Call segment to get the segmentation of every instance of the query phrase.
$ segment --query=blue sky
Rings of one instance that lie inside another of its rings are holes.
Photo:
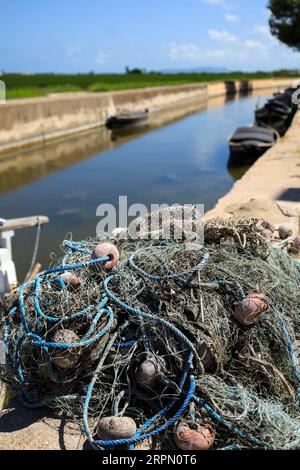
[[[174,68],[187,68],[208,66],[247,70],[285,68],[300,68],[300,54],[292,51],[270,36],[268,22],[267,0],[5,0],[0,0],[1,27],[0,32],[0,70],[10,71],[39,72],[53,71],[58,72],[122,72],[126,65],[133,67],[143,67],[156,70]]]

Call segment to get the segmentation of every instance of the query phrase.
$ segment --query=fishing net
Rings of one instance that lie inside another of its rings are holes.
[[[91,257],[95,247],[105,241],[105,237],[77,242],[69,240],[62,244],[63,257],[54,261],[48,270],[21,287],[18,293],[5,299],[3,305],[3,342],[6,353],[6,363],[1,365],[1,379],[20,392],[22,403],[29,407],[49,406],[62,411],[81,424],[83,431],[93,447],[103,449],[119,447],[134,448],[144,441],[150,448],[200,448],[199,435],[211,436],[204,441],[206,445],[215,449],[259,448],[266,449],[300,449],[300,419],[299,415],[300,385],[299,355],[300,325],[300,264],[284,251],[271,246],[261,235],[261,222],[255,219],[216,220],[206,222],[204,227],[205,245],[191,245],[171,237],[167,240],[119,240],[114,242],[120,253],[120,262],[110,272],[105,268],[113,256]],[[106,417],[131,418],[137,426],[133,433],[120,432],[111,437],[101,437],[98,424]],[[184,443],[178,437],[179,427],[189,431]]]

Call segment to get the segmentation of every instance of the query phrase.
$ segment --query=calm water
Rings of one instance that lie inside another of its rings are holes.
[[[49,215],[51,223],[43,228],[38,260],[42,262],[44,268],[48,265],[51,252],[59,253],[59,245],[68,232],[72,232],[74,240],[90,236],[94,236],[97,222],[96,211],[97,206],[102,203],[117,204],[119,195],[128,195],[128,204],[137,203],[145,203],[149,208],[151,203],[204,203],[206,210],[210,209],[222,195],[228,191],[239,174],[234,175],[227,169],[228,153],[227,137],[239,126],[252,123],[254,118],[254,109],[258,99],[257,95],[229,101],[224,105],[202,110],[185,118],[159,128],[151,130],[131,140],[111,142],[109,133],[102,130],[38,150],[33,150],[15,158],[15,166],[0,170],[0,216],[9,218],[39,214]],[[35,233],[35,228],[18,231],[13,241],[14,255],[20,280],[26,271],[30,263]],[[267,96],[259,96],[261,102]]]

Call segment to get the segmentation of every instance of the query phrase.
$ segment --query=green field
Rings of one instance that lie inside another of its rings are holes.
[[[43,74],[30,75],[14,74],[6,74],[0,77],[6,84],[8,99],[19,98],[24,98],[47,95],[51,93],[87,91],[92,92],[122,90],[166,85],[173,85],[230,80],[244,80],[270,78],[284,76],[297,76],[283,71],[282,72],[264,73],[265,72],[249,73],[236,72],[225,74],[212,74],[204,73],[182,74],[170,74],[170,75],[150,73],[136,74],[104,74],[100,75],[92,74],[65,75]]]

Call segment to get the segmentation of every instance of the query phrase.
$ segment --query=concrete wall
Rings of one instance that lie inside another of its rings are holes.
[[[286,79],[270,79],[247,81],[231,81],[225,82],[211,83],[207,85],[208,98],[218,96],[234,93],[244,92],[252,90],[273,89],[287,88],[293,84],[294,80],[290,79]]]
[[[209,98],[223,95],[244,89],[252,89],[285,87],[291,85],[291,79],[285,80],[263,80],[244,83],[239,82],[185,85],[160,87],[104,93],[79,93],[57,94],[39,98],[16,100],[11,100],[0,106],[0,154],[14,151],[24,147],[42,143],[46,141],[104,125],[107,117],[121,111],[132,111],[147,108],[153,113],[169,107],[179,106],[190,102],[205,100]]]

